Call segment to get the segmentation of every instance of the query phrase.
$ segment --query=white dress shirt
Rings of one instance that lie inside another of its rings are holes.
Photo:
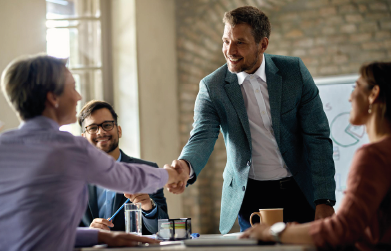
[[[244,72],[237,73],[238,81],[239,85],[240,85],[249,121],[252,143],[252,159],[249,174],[249,178],[256,180],[278,180],[292,175],[286,166],[279,149],[273,132],[267,83],[265,69],[265,61],[264,56],[261,65],[254,74],[248,74]]]

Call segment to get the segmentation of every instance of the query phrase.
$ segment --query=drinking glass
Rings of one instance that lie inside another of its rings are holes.
[[[129,203],[125,204],[125,232],[137,235],[142,235],[142,214],[141,203]]]

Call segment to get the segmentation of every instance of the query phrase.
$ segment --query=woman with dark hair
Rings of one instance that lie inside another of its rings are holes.
[[[283,243],[302,244],[313,244],[321,249],[341,249],[352,247],[361,250],[391,250],[391,63],[382,63],[376,62],[362,66],[360,70],[360,77],[357,81],[349,101],[353,104],[349,120],[352,125],[365,125],[369,137],[370,143],[357,150],[351,166],[344,198],[337,213],[331,217],[304,224],[291,224],[277,223],[271,226],[260,224],[246,231],[240,238],[255,238],[265,241],[278,241]]]
[[[76,137],[66,132],[59,131],[60,126],[76,122],[76,106],[81,97],[76,90],[73,76],[65,66],[64,60],[44,55],[16,60],[9,65],[2,75],[2,86],[4,94],[23,122],[18,129],[7,131],[0,135],[0,223],[0,250],[71,250],[76,246],[88,246],[104,242],[110,246],[133,246],[139,242],[156,243],[152,239],[119,232],[99,231],[95,229],[77,228],[87,204],[87,184],[92,183],[118,192],[137,193],[152,193],[166,184],[178,183],[180,176],[175,170],[168,167],[164,169],[154,168],[140,164],[117,162],[105,153],[97,149],[82,137]]]

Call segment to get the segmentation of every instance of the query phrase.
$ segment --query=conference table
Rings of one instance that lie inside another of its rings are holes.
[[[167,242],[167,245],[154,246],[156,245],[134,247],[122,248],[108,248],[103,246],[99,246],[87,248],[75,249],[75,251],[101,251],[105,250],[110,251],[159,251],[169,250],[204,251],[238,251],[236,250],[245,251],[300,251],[314,251],[317,249],[313,246],[309,245],[288,245],[284,244],[266,245],[242,245],[239,239],[236,244],[232,242],[232,237],[226,239],[230,240],[226,244],[222,244],[221,241],[226,238],[222,235],[218,234],[204,234],[199,237],[200,241],[206,240],[212,244],[209,245],[189,246],[187,241],[187,245],[183,242],[173,242],[171,243]],[[218,244],[213,244],[213,240],[218,240]]]

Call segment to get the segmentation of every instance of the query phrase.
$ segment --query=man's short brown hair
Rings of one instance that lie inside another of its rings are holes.
[[[92,100],[87,103],[84,106],[81,110],[78,117],[78,123],[82,128],[84,132],[83,124],[84,120],[90,116],[95,111],[105,108],[109,110],[115,122],[116,125],[117,123],[118,116],[116,113],[113,108],[108,102],[96,100]]]
[[[271,31],[271,25],[267,16],[262,11],[255,7],[249,6],[244,6],[225,13],[223,19],[224,24],[229,24],[233,27],[238,24],[249,24],[252,28],[252,34],[257,44],[265,37],[269,39]]]

